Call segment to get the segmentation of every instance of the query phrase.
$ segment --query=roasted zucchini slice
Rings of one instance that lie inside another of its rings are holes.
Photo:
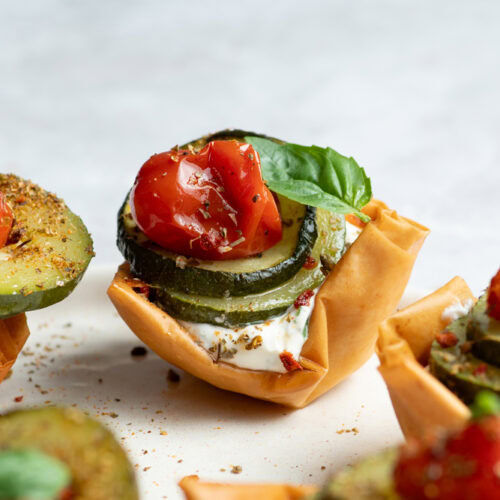
[[[325,268],[333,265],[341,258],[345,243],[345,217],[318,208],[316,218],[318,230],[318,237],[310,255],[319,264],[313,269],[307,269],[303,267],[288,281],[270,290],[257,294],[253,294],[242,297],[226,297],[222,298],[202,296],[167,290],[161,288],[153,289],[152,296],[158,306],[177,319],[202,323],[209,323],[221,326],[233,327],[262,322],[285,312],[291,307],[298,296],[306,290],[315,289],[325,280]]]
[[[74,408],[47,408],[16,411],[0,417],[0,453],[12,450],[24,450],[37,451],[59,461],[68,468],[71,477],[71,498],[83,500],[135,500],[139,498],[133,470],[124,451],[110,432],[100,424]]]
[[[387,449],[374,456],[366,458],[357,463],[338,472],[324,487],[320,492],[303,500],[400,500],[400,496],[396,493],[393,478],[393,470],[397,460],[398,449]]]
[[[131,215],[128,200],[123,206],[118,219],[118,246],[125,258],[130,264],[133,273],[151,285],[166,288],[173,291],[214,297],[239,296],[262,292],[280,285],[294,276],[300,269],[309,255],[317,237],[315,214],[316,208],[305,206],[278,196],[283,224],[283,235],[281,241],[258,256],[240,259],[221,261],[210,261],[187,258],[164,249],[149,240],[136,225]]]
[[[24,180],[12,174],[0,174],[0,190],[5,196],[14,213],[15,220],[6,246],[0,249],[0,319],[26,311],[43,308],[61,300],[71,293],[82,277],[93,255],[92,240],[82,220],[71,211],[62,200],[29,181]]]
[[[497,356],[499,351],[498,346],[499,338],[493,332],[489,334],[479,332],[484,328],[479,323],[481,318],[486,318],[486,294],[484,294],[475,305],[469,315],[459,318],[448,326],[447,330],[455,334],[459,341],[455,346],[447,347],[440,346],[437,340],[433,342],[429,363],[431,372],[461,399],[467,404],[471,404],[477,394],[483,390],[490,390],[500,396],[500,363]]]

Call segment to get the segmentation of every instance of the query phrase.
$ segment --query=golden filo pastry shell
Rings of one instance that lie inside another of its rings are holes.
[[[187,500],[253,500],[257,499],[262,500],[297,500],[301,499],[306,495],[312,494],[316,492],[317,488],[313,486],[295,486],[283,484],[227,484],[204,482],[199,480],[197,476],[187,476],[180,481],[179,485],[183,491]]]
[[[299,361],[303,369],[285,373],[281,373],[242,369],[224,362],[215,363],[209,355],[177,321],[133,290],[134,282],[127,264],[121,266],[108,290],[108,294],[122,318],[141,340],[164,359],[190,373],[220,388],[296,408],[304,407],[360,367],[374,351],[378,325],[394,311],[404,291],[417,255],[428,233],[428,229],[413,221],[400,216],[381,202],[373,200],[363,209],[372,219],[328,276],[317,295],[310,322],[308,339],[303,347]]]
[[[470,411],[462,401],[427,370],[426,366],[432,343],[436,335],[444,329],[448,323],[443,317],[443,311],[448,307],[458,302],[462,303],[475,297],[463,279],[456,277],[440,289],[386,319],[379,327],[379,337],[377,343],[377,351],[380,361],[379,370],[386,383],[396,415],[405,437],[420,438],[441,428],[452,431],[457,430],[464,426],[470,417]]]
[[[22,313],[0,321],[0,382],[6,377],[16,360],[30,333],[28,327],[25,314]]]

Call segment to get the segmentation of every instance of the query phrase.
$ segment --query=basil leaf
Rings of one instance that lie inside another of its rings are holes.
[[[66,465],[53,457],[35,450],[20,450],[0,451],[0,498],[7,498],[11,500],[21,499],[40,500],[52,500],[60,497],[61,493],[71,484],[71,474]]]
[[[343,214],[353,213],[366,223],[371,219],[359,210],[370,201],[372,195],[371,182],[364,170],[353,158],[348,158],[329,148],[323,148],[316,146],[305,146],[289,143],[279,144],[273,141],[259,137],[249,136],[244,140],[253,146],[260,156],[263,179],[271,190],[290,199],[304,204],[323,208],[333,212]]]
[[[490,391],[482,391],[477,394],[473,403],[470,407],[472,414],[472,419],[477,419],[482,417],[496,415],[500,416],[500,399],[494,392]]]

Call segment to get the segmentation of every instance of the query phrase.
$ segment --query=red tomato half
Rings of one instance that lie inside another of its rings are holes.
[[[394,477],[397,491],[404,498],[410,500],[478,500],[500,498],[500,479],[498,475],[498,465],[500,461],[500,417],[492,416],[473,422],[464,430],[441,443],[435,443],[430,447],[419,444],[404,448],[394,471]]]
[[[0,192],[0,248],[6,244],[12,226],[13,220],[13,213],[4,196],[2,192]]]
[[[490,317],[500,321],[500,268],[493,278],[492,278],[488,292],[487,302],[488,306],[488,313]]]
[[[152,241],[167,249],[180,254],[210,260],[235,259],[249,256],[262,252],[275,244],[281,239],[282,229],[280,216],[273,196],[262,180],[259,157],[251,145],[231,140],[211,141],[197,154],[184,150],[173,150],[152,156],[142,167],[136,179],[131,195],[131,208],[133,217],[140,228]]]

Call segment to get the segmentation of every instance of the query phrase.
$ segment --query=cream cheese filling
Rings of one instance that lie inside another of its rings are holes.
[[[444,309],[441,316],[442,320],[450,323],[466,315],[470,310],[474,304],[474,299],[466,299],[463,303],[458,300],[454,303]]]
[[[245,369],[259,370],[286,373],[287,371],[280,357],[285,352],[290,354],[297,362],[308,335],[308,324],[314,305],[316,296],[320,286],[314,290],[314,294],[309,300],[309,304],[297,308],[293,306],[284,314],[261,323],[232,329],[206,323],[198,323],[183,321],[178,322],[192,335],[196,342],[208,352],[216,362],[223,361]],[[360,234],[362,230],[346,221],[346,248],[350,247]]]

